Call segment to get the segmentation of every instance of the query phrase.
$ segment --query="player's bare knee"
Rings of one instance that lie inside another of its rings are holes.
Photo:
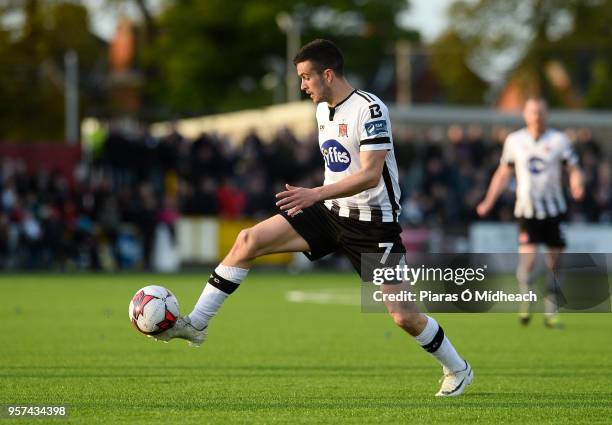
[[[420,313],[404,312],[393,312],[395,313],[390,313],[396,325],[403,329],[411,334],[418,334],[423,327],[423,323],[422,323],[424,319]]]
[[[528,274],[532,273],[535,268],[535,263],[520,262],[518,266],[516,271],[517,277],[520,275]]]
[[[256,238],[252,228],[248,228],[242,230],[238,235],[232,248],[231,253],[243,259],[250,259],[254,257],[256,250]]]

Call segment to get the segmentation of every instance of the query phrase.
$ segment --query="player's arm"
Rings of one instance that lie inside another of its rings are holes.
[[[570,192],[573,198],[578,201],[582,200],[584,193],[584,181],[582,172],[579,163],[579,158],[571,142],[567,137],[563,136],[561,140],[562,146],[562,159],[567,168],[570,186]]]
[[[479,216],[486,216],[490,211],[499,197],[507,187],[513,174],[513,168],[509,163],[502,162],[495,171],[485,197],[483,201],[477,206],[476,210]]]
[[[584,195],[584,190],[583,175],[581,170],[579,166],[574,164],[575,165],[568,165],[568,170],[570,187],[570,191],[573,198],[578,201],[582,200]]]
[[[277,204],[283,211],[287,210],[289,215],[292,216],[302,209],[324,200],[348,197],[374,187],[379,183],[384,167],[387,150],[379,150],[375,151],[361,151],[360,155],[361,169],[357,172],[344,178],[336,183],[312,188],[303,188],[286,185],[287,190],[279,193],[275,196],[280,199]]]

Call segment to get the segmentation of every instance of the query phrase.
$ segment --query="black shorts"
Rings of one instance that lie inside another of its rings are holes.
[[[525,218],[521,217],[519,220],[519,245],[532,244],[543,244],[552,248],[565,248],[566,244],[565,239],[561,231],[560,225],[561,221],[561,217],[553,217],[542,219]]]
[[[341,252],[348,258],[358,274],[362,275],[362,254],[376,254],[376,262],[381,263],[383,259],[386,266],[393,266],[393,263],[404,257],[405,249],[400,238],[401,228],[398,223],[380,223],[360,221],[356,219],[341,217],[332,212],[321,203],[317,203],[292,217],[288,216],[285,211],[281,214],[304,240],[309,244],[310,252],[303,252],[312,262],[334,252]]]

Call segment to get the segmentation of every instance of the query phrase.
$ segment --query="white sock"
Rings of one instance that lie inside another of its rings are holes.
[[[249,269],[227,266],[220,264],[211,275],[206,285],[193,310],[188,316],[193,326],[197,329],[203,329],[208,326],[208,322],[214,317],[227,297],[237,289],[242,281],[247,276]]]
[[[458,354],[448,338],[444,334],[442,329],[432,317],[426,316],[428,321],[423,331],[415,337],[417,341],[424,349],[432,354],[444,368],[446,372],[450,371],[455,372],[465,369],[465,362]]]
[[[220,263],[215,270],[215,274],[216,273],[221,277],[230,281],[238,285],[245,279],[250,269],[238,268],[239,267],[226,266]]]

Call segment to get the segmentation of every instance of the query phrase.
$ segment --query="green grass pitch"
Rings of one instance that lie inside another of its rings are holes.
[[[473,365],[477,379],[464,396],[456,399],[434,398],[441,372],[436,362],[383,314],[363,314],[351,300],[358,300],[359,279],[353,274],[296,274],[253,272],[212,322],[208,340],[200,349],[189,348],[185,342],[157,343],[132,329],[126,312],[134,291],[147,284],[162,284],[176,293],[184,313],[189,312],[200,293],[206,274],[150,275],[135,274],[81,275],[0,275],[0,290],[4,297],[0,320],[3,326],[0,354],[0,404],[68,405],[71,413],[64,420],[0,419],[0,423],[152,424],[299,423],[440,423],[532,423],[543,424],[612,423],[612,314],[564,314],[565,330],[544,329],[540,315],[528,328],[519,328],[515,314],[440,314],[435,316],[457,348]],[[339,303],[298,303],[287,300],[289,291],[335,293]]]

